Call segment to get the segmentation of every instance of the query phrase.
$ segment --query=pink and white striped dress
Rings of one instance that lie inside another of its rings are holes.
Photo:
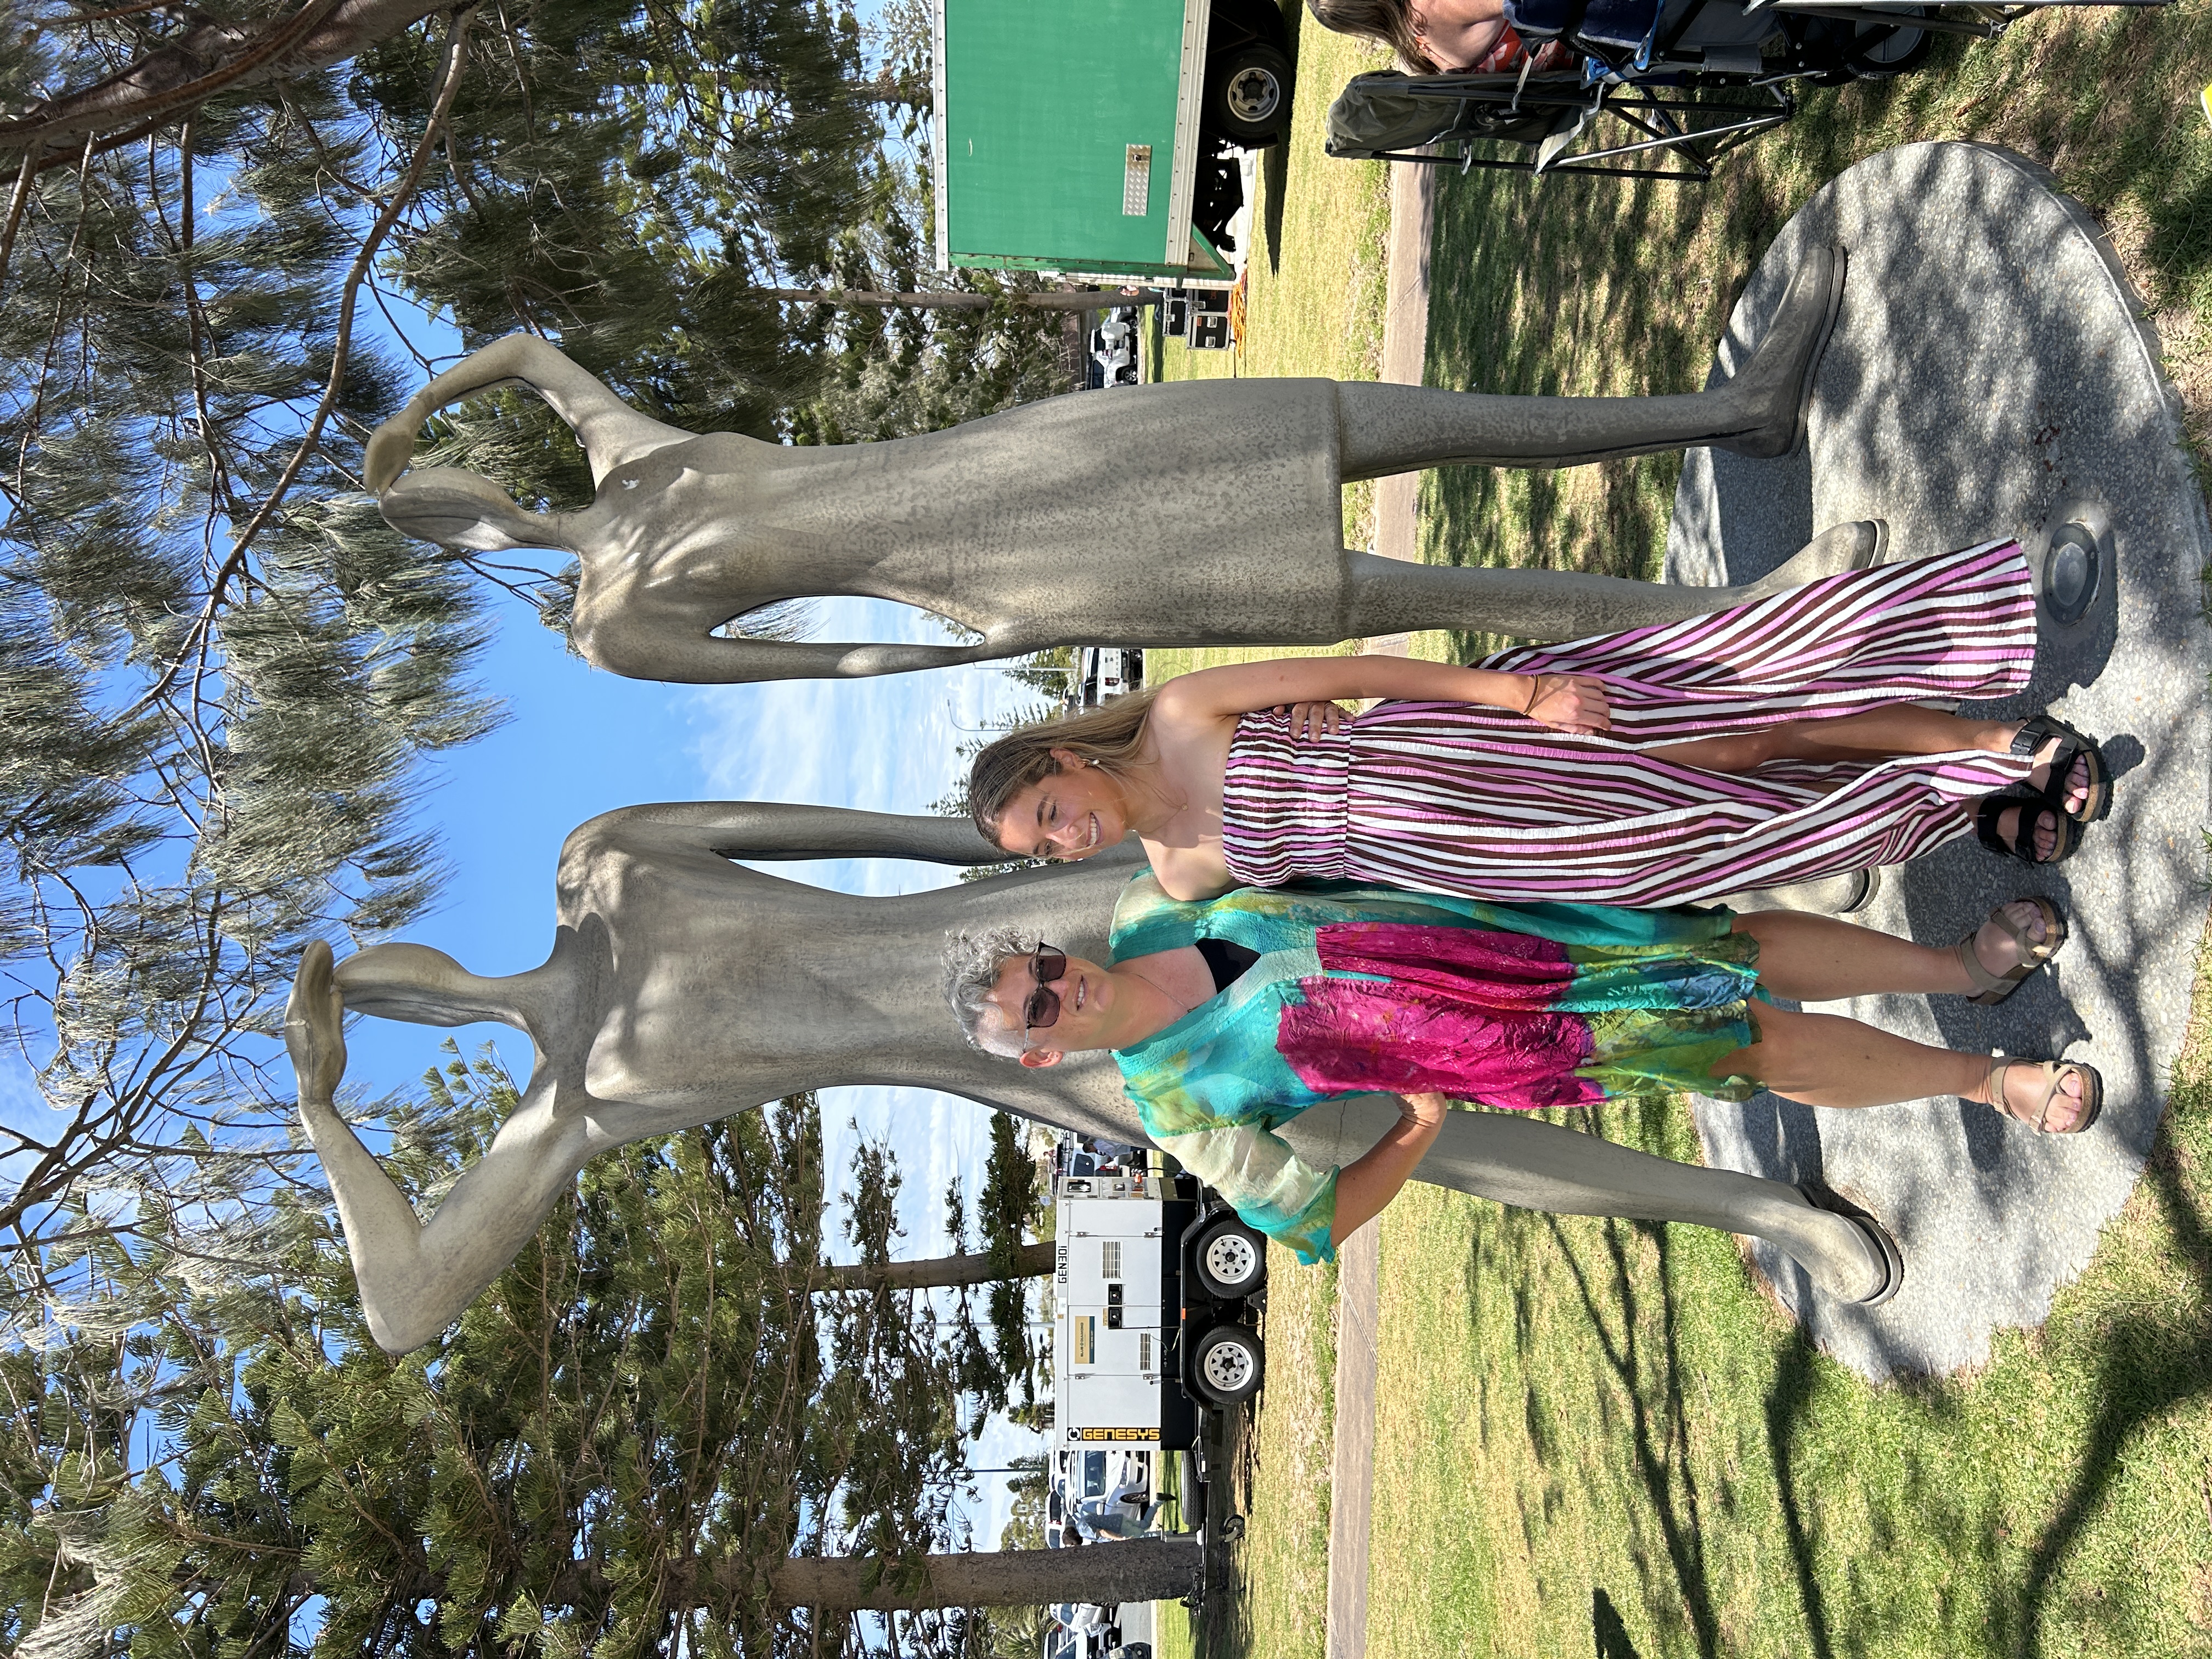
[[[1562,734],[1504,710],[1455,703],[1386,702],[1324,739],[1294,739],[1285,716],[1245,715],[1232,742],[1224,782],[1223,846],[1228,869],[1243,884],[1271,886],[1297,879],[1346,879],[1514,902],[1559,900],[1644,907],[1672,905],[1905,861],[1969,831],[1971,803],[2027,777],[2027,758],[1965,751],[1860,763],[1776,762],[1736,775],[1671,764],[1642,750],[1798,720],[1850,715],[1904,702],[2003,697],[2027,685],[2036,648],[2034,601],[2025,557],[2009,541],[1826,578],[1754,604],[1683,622],[1494,654],[1479,666],[1522,672],[1597,674],[1607,681],[1613,726],[1601,738]]]

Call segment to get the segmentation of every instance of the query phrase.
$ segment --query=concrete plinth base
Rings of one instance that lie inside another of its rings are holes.
[[[2026,697],[1965,711],[2016,716],[2051,706],[2103,744],[2119,775],[2115,808],[2069,862],[2044,871],[1994,858],[1968,841],[1886,875],[1880,896],[1855,921],[1948,945],[2007,896],[2043,893],[2061,905],[2074,933],[2058,966],[1993,1010],[1953,998],[1885,997],[1830,1007],[1948,1048],[2084,1059],[2101,1068],[2108,1093],[2102,1120],[2081,1138],[2041,1137],[1981,1106],[1946,1099],[1854,1113],[1818,1112],[1764,1096],[1742,1106],[1700,1102],[1697,1116],[1709,1162],[1784,1180],[1822,1179],[1882,1218],[1905,1249],[1909,1277],[1897,1301],[1870,1314],[1816,1296],[1792,1262],[1761,1248],[1757,1266],[1822,1346],[1866,1376],[1948,1371],[1984,1360],[1995,1330],[2039,1324],[2057,1287],[2080,1274],[2136,1182],[2163,1108],[2166,1077],[2183,1031],[2205,907],[2202,830],[2212,813],[2212,732],[2201,573],[2212,560],[2212,532],[2153,335],[2094,222],[2039,167],[2012,153],[1968,144],[1909,145],[1867,160],[1832,181],[1784,228],[1739,301],[1719,362],[1730,368],[1774,307],[1803,247],[1830,241],[1849,250],[1849,278],[1839,319],[1818,374],[1808,444],[1792,458],[1759,464],[1703,450],[1688,456],[1669,538],[1669,579],[1696,583],[1745,582],[1768,571],[1821,526],[1848,519],[1887,518],[1894,559],[2015,535],[2040,559],[2060,517],[2108,513],[2102,585],[2086,613],[2069,626],[2045,616],[2035,684]]]

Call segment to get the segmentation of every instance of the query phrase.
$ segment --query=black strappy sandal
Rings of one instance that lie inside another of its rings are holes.
[[[2011,742],[2009,753],[2030,757],[2049,740],[2058,739],[2059,747],[2040,793],[2059,816],[2080,824],[2094,823],[2106,816],[2112,801],[2112,776],[2097,742],[2065,722],[2043,712],[2027,720]],[[2087,799],[2080,813],[2069,811],[2064,803],[2073,762],[2079,757],[2087,770]]]
[[[1975,833],[1982,845],[1994,853],[2033,865],[2056,864],[2071,855],[2080,842],[2080,823],[2042,792],[2024,785],[1981,799],[1975,813]],[[2054,823],[2055,842],[2049,857],[2038,857],[2033,837],[2040,818],[2047,814]],[[2005,809],[2020,808],[2011,842],[2004,838],[1998,823]]]

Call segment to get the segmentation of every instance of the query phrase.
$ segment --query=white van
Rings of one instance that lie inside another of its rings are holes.
[[[1196,1443],[1200,1410],[1237,1405],[1258,1391],[1264,1370],[1264,1351],[1250,1322],[1249,1300],[1265,1287],[1265,1239],[1218,1201],[1208,1203],[1194,1178],[1131,1171],[1060,1176],[1054,1183],[1056,1257],[1054,1360],[1055,1439],[1060,1449],[1117,1447],[1188,1450]]]

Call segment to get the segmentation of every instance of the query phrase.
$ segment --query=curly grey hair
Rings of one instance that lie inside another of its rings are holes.
[[[979,932],[957,933],[950,938],[943,955],[945,995],[969,1043],[980,1051],[1017,1060],[1024,1049],[1024,1033],[1009,1028],[1000,1010],[989,999],[1006,960],[1031,954],[1037,941],[1008,927]]]

